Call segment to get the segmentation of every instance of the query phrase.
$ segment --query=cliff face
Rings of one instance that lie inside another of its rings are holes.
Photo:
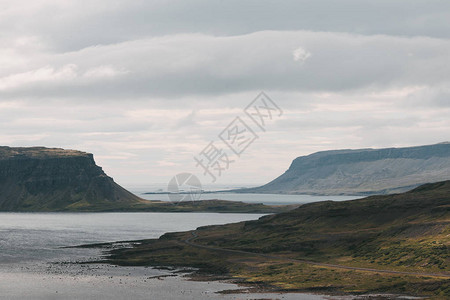
[[[271,182],[261,187],[243,190],[247,192],[274,193],[340,195],[338,194],[358,195],[392,193],[405,191],[425,183],[446,180],[450,180],[450,143],[444,143],[433,145],[416,147],[377,149],[341,150],[319,152],[306,156],[296,158],[286,172]]]
[[[140,198],[122,188],[103,172],[102,168],[96,165],[92,154],[73,150],[53,149],[40,147],[26,148],[20,148],[0,147],[0,211],[35,211],[82,210],[87,208],[121,204],[130,204],[139,202]]]

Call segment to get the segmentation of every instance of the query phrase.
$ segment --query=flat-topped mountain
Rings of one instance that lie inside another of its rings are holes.
[[[446,180],[450,180],[450,143],[441,143],[441,144],[413,147],[376,149],[336,150],[319,152],[296,158],[286,172],[274,180],[265,185],[255,188],[239,190],[236,192],[304,194],[339,195],[343,194],[352,195],[386,194],[406,191],[425,183]]]
[[[113,204],[130,204],[140,202],[140,198],[129,192],[114,182],[112,178],[105,174],[101,167],[97,166],[92,154],[73,150],[55,149],[40,147],[22,148],[0,147],[0,211],[38,211],[75,210],[79,208]]]

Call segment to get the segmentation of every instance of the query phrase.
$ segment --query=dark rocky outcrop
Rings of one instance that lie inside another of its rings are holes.
[[[79,210],[84,208],[123,204],[131,204],[141,202],[140,198],[134,195],[115,183],[113,179],[105,174],[101,167],[96,165],[92,154],[73,150],[53,149],[40,147],[22,148],[0,147],[0,211],[46,211]]]
[[[342,150],[324,151],[296,158],[286,172],[268,184],[256,188],[240,190],[240,192],[269,193],[307,194],[338,195],[342,194],[353,195],[386,194],[406,191],[425,183],[446,180],[450,180],[450,143],[442,143],[434,145],[401,148]]]

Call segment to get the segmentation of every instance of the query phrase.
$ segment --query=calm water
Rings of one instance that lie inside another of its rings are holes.
[[[98,264],[90,265],[71,264],[66,262],[83,261],[100,257],[101,253],[99,249],[65,249],[60,247],[89,243],[156,238],[167,232],[190,230],[203,225],[220,224],[256,219],[262,215],[250,214],[184,213],[0,213],[0,299],[262,299],[326,299],[320,295],[297,294],[241,294],[223,295],[215,293],[222,290],[239,289],[237,285],[224,282],[197,282],[189,281],[172,271],[141,267],[118,267]]]
[[[246,214],[187,213],[0,213],[0,266],[5,264],[32,261],[47,261],[80,252],[80,250],[66,249],[61,249],[61,247],[81,244],[151,238],[157,238],[166,232],[191,230],[203,225],[220,224],[256,219],[262,215]]]

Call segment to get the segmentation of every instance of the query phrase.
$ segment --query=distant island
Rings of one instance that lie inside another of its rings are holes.
[[[212,212],[269,213],[290,210],[294,206],[272,206],[260,204],[250,204],[236,201],[208,200],[189,202],[182,202],[175,205],[169,202],[144,200],[128,191],[119,185],[110,177],[95,163],[93,154],[80,151],[55,148],[35,147],[22,148],[2,146],[0,150],[0,211],[21,211],[36,212],[59,211],[96,212],[116,211],[183,212],[203,211]]]
[[[285,173],[272,181],[260,187],[241,189],[232,191],[242,193],[255,193],[329,195],[359,195],[388,194],[404,192],[426,183],[446,180],[450,180],[450,142],[440,144],[412,147],[376,149],[341,150],[324,151],[296,158]]]
[[[112,244],[93,245],[89,247],[105,247],[109,252],[106,262],[121,265],[195,267],[200,269],[196,276],[203,278],[231,278],[255,289],[265,291],[299,291],[335,294],[347,293],[351,294],[380,293],[427,296],[443,299],[450,299],[450,180],[421,186],[409,192],[395,195],[373,196],[362,199],[338,202],[326,201],[307,204],[288,212],[263,217],[258,220],[231,224],[201,227],[193,231],[166,234],[158,239],[135,241],[130,248],[115,249]],[[211,273],[216,277],[204,277]]]

